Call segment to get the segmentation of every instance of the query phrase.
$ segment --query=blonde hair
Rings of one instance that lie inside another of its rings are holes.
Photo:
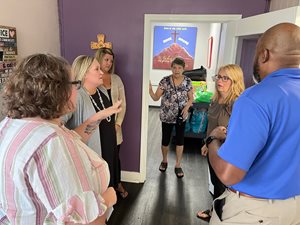
[[[243,72],[240,66],[235,64],[229,64],[219,67],[218,74],[221,70],[225,72],[232,82],[230,87],[229,92],[227,96],[224,100],[224,104],[228,105],[234,102],[240,95],[245,89],[244,81]],[[212,99],[214,101],[218,101],[220,97],[220,93],[216,90]]]
[[[101,61],[102,61],[104,56],[107,54],[112,56],[113,58],[112,66],[111,67],[109,71],[107,71],[111,74],[115,73],[114,72],[115,62],[114,57],[115,59],[112,49],[108,48],[101,48],[97,50],[95,54],[95,58],[100,64],[101,66]]]
[[[75,80],[81,80],[83,85],[84,81],[85,76],[89,69],[95,59],[94,57],[85,55],[80,55],[73,61],[72,66],[72,70],[75,76]]]

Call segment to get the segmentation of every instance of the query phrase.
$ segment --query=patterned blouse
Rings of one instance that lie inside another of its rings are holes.
[[[107,209],[101,194],[107,189],[110,177],[107,163],[81,141],[79,136],[73,131],[68,130],[67,128],[43,121],[39,120],[29,120],[5,118],[0,124],[0,224],[33,225],[64,224],[65,222],[84,223],[88,223],[93,221],[99,216],[103,215]]]
[[[188,98],[188,93],[192,88],[192,84],[191,79],[185,76],[181,84],[175,87],[173,82],[172,75],[170,75],[165,77],[160,81],[159,86],[160,89],[163,90],[163,93],[161,101],[160,120],[163,122],[167,123],[171,123],[175,124],[178,113],[178,109],[182,110],[187,103],[189,99]],[[178,105],[179,102],[179,107]]]

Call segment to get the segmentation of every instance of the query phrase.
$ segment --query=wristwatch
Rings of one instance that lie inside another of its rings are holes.
[[[214,139],[218,139],[218,138],[214,136],[210,136],[206,138],[205,142],[207,149],[208,147],[208,146]]]

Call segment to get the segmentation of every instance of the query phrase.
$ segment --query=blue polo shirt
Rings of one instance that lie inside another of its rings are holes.
[[[226,140],[217,153],[221,158],[246,172],[244,179],[238,183],[232,186],[232,188],[244,193],[261,198],[274,199],[286,199],[300,194],[300,69],[296,68],[290,68],[276,71],[270,74],[258,84],[246,90],[238,99],[235,103],[229,123]]]

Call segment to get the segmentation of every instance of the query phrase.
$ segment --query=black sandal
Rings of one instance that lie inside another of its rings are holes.
[[[178,179],[179,178],[183,178],[184,176],[184,175],[183,171],[181,167],[177,168],[175,166],[175,173]]]
[[[167,170],[168,164],[167,162],[161,162],[159,169],[161,172],[165,172]]]
[[[211,210],[208,209],[204,211],[199,211],[197,214],[197,218],[198,218],[207,222],[209,222],[211,217],[210,213],[211,215]],[[202,214],[202,216],[198,215],[201,214]]]
[[[115,189],[116,193],[120,195],[120,197],[124,199],[127,198],[128,194],[128,193],[124,187],[122,187],[124,186],[119,184],[118,188]]]
[[[117,192],[120,196],[120,197],[124,199],[128,197],[128,193],[125,189],[122,191],[117,190]]]

